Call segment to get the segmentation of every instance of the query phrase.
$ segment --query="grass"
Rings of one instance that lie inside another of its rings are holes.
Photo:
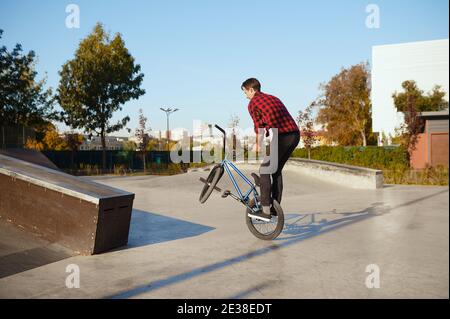
[[[445,186],[449,186],[449,170],[447,167],[439,166],[437,167],[428,167],[424,169],[419,170],[408,168],[403,167],[399,167],[391,169],[383,169],[384,182],[387,184],[419,185],[426,185]]]

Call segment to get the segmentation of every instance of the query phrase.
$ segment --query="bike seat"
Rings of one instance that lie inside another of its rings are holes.
[[[251,175],[254,179],[255,183],[256,186],[260,186],[260,178],[256,173],[252,173]]]

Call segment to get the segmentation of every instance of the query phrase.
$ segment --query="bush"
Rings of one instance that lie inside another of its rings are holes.
[[[409,165],[407,157],[407,152],[402,147],[379,147],[375,146],[359,147],[347,147],[339,146],[335,147],[329,146],[322,146],[311,149],[311,159],[345,164],[370,168],[379,169],[386,169],[400,166],[405,168],[409,168]],[[308,158],[308,153],[306,149],[296,149],[293,153],[292,157]]]
[[[322,146],[311,149],[311,159],[345,164],[376,169],[382,170],[385,184],[431,185],[448,185],[449,176],[447,167],[430,167],[420,170],[411,169],[408,160],[408,155],[406,149],[402,147],[378,147],[374,146],[360,147],[341,147]],[[308,153],[306,149],[296,149],[293,153],[292,157],[308,158]]]

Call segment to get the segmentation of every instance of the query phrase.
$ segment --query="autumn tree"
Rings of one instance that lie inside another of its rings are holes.
[[[299,111],[298,115],[297,120],[298,125],[301,132],[301,137],[306,148],[308,152],[308,159],[311,159],[311,155],[310,151],[317,139],[314,128],[314,119],[312,113],[315,106],[315,102],[313,102],[303,111]]]
[[[122,109],[122,105],[132,99],[137,99],[146,92],[140,88],[144,75],[140,72],[141,66],[135,63],[134,59],[128,51],[119,32],[112,38],[104,30],[101,24],[97,24],[91,34],[81,41],[73,59],[66,62],[59,73],[61,77],[58,89],[58,101],[64,111],[61,115],[65,123],[75,129],[82,129],[90,136],[95,134],[101,138],[103,153],[103,167],[106,168],[106,147],[105,136],[110,133],[115,132],[125,127],[130,119],[128,115],[115,123],[111,123],[114,113]]]
[[[25,148],[37,150],[39,151],[50,150],[60,151],[69,149],[66,140],[59,133],[55,125],[51,123],[46,123],[45,127],[39,128],[38,132],[44,135],[42,138],[28,138],[25,144]],[[40,129],[43,132],[39,132]]]
[[[125,141],[123,144],[123,150],[128,151],[136,151],[137,147],[137,144],[133,141]]]
[[[335,142],[341,145],[367,145],[367,141],[371,133],[371,102],[370,98],[371,86],[369,66],[368,63],[362,63],[346,69],[342,69],[340,73],[332,77],[330,81],[320,86],[322,93],[316,102],[319,108],[317,122],[321,124],[325,130],[325,138],[330,141]]]

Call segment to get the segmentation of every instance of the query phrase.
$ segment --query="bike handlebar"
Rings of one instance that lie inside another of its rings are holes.
[[[219,126],[216,124],[215,127],[219,130],[225,135],[226,134],[224,129],[223,129]]]
[[[226,139],[226,134],[225,130],[221,128],[221,127],[216,124],[215,123],[215,128],[216,128],[220,131],[221,131],[224,136],[223,139],[223,151],[225,155],[225,151],[226,147],[225,149]]]

